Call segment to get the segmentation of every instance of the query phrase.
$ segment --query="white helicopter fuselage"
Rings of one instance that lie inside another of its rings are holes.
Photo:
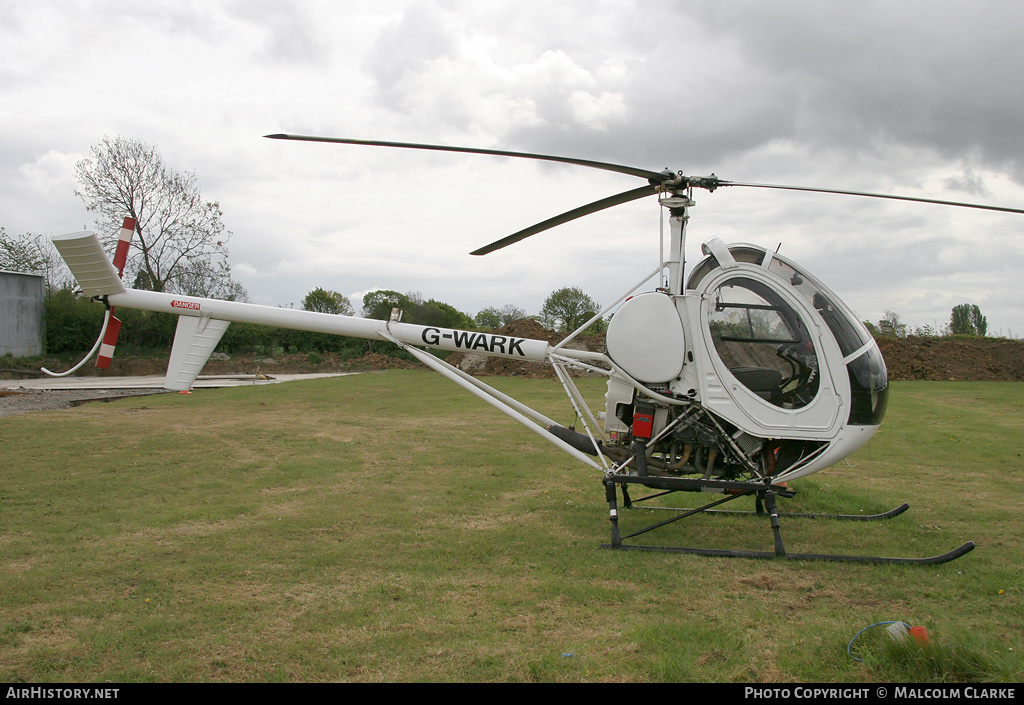
[[[726,246],[713,238],[704,247],[713,254],[693,271],[680,293],[662,290],[632,296],[615,309],[607,332],[607,353],[579,350],[515,336],[336,315],[126,288],[95,234],[81,231],[53,239],[86,295],[104,300],[110,306],[177,314],[179,320],[164,387],[181,391],[189,389],[231,321],[386,341],[390,341],[587,464],[608,474],[633,468],[614,448],[627,449],[641,440],[652,466],[676,473],[702,473],[709,478],[772,477],[780,481],[804,476],[842,459],[869,439],[884,412],[885,370],[874,342],[860,323],[831,292],[783,258],[751,245]],[[441,361],[420,348],[468,352],[562,366],[584,367],[609,376],[603,422],[572,443],[553,431],[556,423]],[[854,396],[847,364],[868,357],[876,361],[871,392],[882,395],[871,415],[850,413]],[[838,320],[841,335],[853,336],[857,350],[845,351],[836,334]]]
[[[864,444],[878,427],[885,410],[887,375],[878,347],[862,323],[830,290],[791,262],[763,248],[745,244],[728,246],[713,237],[704,244],[709,257],[697,266],[679,295],[665,290],[630,297],[614,314],[607,333],[608,356],[622,372],[653,390],[656,409],[651,431],[652,438],[686,411],[679,410],[698,405],[715,419],[716,437],[703,445],[734,456],[734,474],[744,465],[761,463],[761,470],[782,480],[796,479],[839,461]],[[680,451],[695,434],[684,428],[674,430],[661,444],[662,464],[675,468]],[[606,432],[629,435],[620,406],[627,398],[623,388],[610,399],[606,415]],[[783,442],[805,442],[783,467],[776,466]]]

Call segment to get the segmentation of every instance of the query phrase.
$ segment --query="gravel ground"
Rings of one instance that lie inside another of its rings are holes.
[[[67,409],[89,401],[104,401],[129,396],[138,396],[166,392],[159,389],[92,389],[52,391],[22,388],[0,390],[0,417],[32,412]]]

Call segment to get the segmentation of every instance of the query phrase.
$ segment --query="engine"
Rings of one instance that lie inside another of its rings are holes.
[[[645,397],[627,385],[613,379],[609,381],[606,397],[605,430],[609,441],[600,448],[604,454],[640,474],[679,476],[698,476],[702,479],[733,480],[751,480],[777,475],[812,455],[826,444],[822,442],[768,439],[751,435],[718,417],[694,400],[679,405]],[[667,396],[672,393],[667,389],[662,390]]]

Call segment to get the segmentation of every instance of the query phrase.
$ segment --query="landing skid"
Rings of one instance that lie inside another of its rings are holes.
[[[691,554],[717,557],[774,558],[884,564],[909,564],[934,565],[952,561],[973,550],[975,544],[969,541],[957,548],[939,555],[921,558],[907,558],[829,554],[788,553],[785,549],[781,535],[780,517],[805,518],[822,518],[853,521],[883,520],[897,516],[909,509],[909,504],[905,503],[887,512],[871,515],[841,515],[777,512],[775,496],[792,497],[795,493],[787,488],[762,482],[740,482],[630,475],[605,477],[605,483],[612,527],[612,539],[610,544],[602,544],[602,548]],[[767,516],[770,520],[774,538],[774,551],[747,551],[669,546],[654,546],[624,543],[624,541],[665,526],[676,521],[701,513],[718,514]],[[616,485],[621,486],[624,505],[627,509],[635,502],[641,502],[680,491],[699,491],[721,493],[723,497],[693,509],[664,508],[678,513],[673,517],[623,536],[619,534]],[[713,508],[744,496],[755,495],[756,511],[722,510]],[[628,484],[638,484],[664,491],[632,501],[628,492]]]

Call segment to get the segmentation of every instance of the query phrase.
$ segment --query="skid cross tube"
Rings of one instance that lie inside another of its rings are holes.
[[[792,497],[795,493],[783,487],[774,487],[767,482],[751,482],[709,481],[686,478],[667,478],[633,475],[627,476],[622,475],[604,477],[611,527],[611,543],[601,546],[610,549],[693,554],[718,557],[766,558],[888,564],[910,564],[931,565],[949,562],[973,550],[975,543],[968,541],[955,549],[939,555],[921,558],[792,553],[786,551],[781,534],[780,517],[821,518],[862,521],[888,519],[903,513],[910,507],[905,503],[887,512],[871,515],[837,515],[798,513],[781,513],[777,511],[776,496]],[[673,546],[656,546],[625,543],[625,541],[683,519],[702,513],[768,516],[772,529],[774,546],[772,551],[749,551]],[[655,523],[623,536],[618,525],[617,486],[621,486],[625,507],[630,508],[634,502],[640,502],[680,491],[719,490],[730,494],[696,508],[660,508],[678,512],[677,516]],[[756,498],[756,511],[717,510],[713,508],[743,496],[752,495]],[[663,491],[635,500],[629,498],[627,487],[629,483],[642,485]]]

